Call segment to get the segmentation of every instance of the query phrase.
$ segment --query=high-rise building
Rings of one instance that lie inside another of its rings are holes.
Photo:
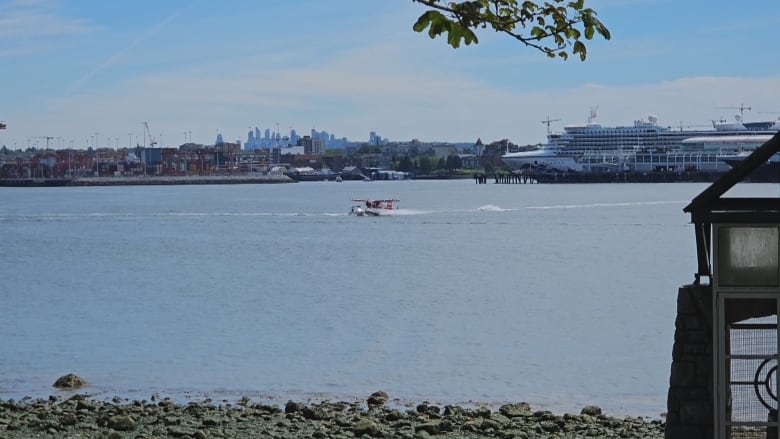
[[[321,155],[325,152],[325,148],[324,143],[322,139],[316,138],[309,136],[304,136],[299,139],[298,146],[303,146],[303,150],[304,154],[314,154]]]
[[[244,149],[249,150],[255,149],[256,140],[254,138],[254,134],[252,130],[250,129],[247,136],[247,140],[244,145]]]

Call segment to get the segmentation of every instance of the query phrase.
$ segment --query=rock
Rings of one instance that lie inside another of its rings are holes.
[[[305,419],[314,420],[326,420],[331,418],[331,415],[327,411],[320,407],[304,407],[302,413]]]
[[[384,419],[389,422],[395,422],[400,420],[403,419],[403,415],[400,411],[393,409],[394,410],[389,410],[385,415]]]
[[[446,405],[443,412],[444,416],[464,416],[466,413],[466,409],[465,411],[462,407],[455,405]]]
[[[209,417],[204,417],[201,422],[201,425],[205,427],[213,427],[217,426],[221,424],[221,419],[215,416],[211,416]]]
[[[367,402],[369,410],[371,410],[383,406],[389,397],[387,393],[383,391],[378,391],[371,394],[368,399]]]
[[[530,414],[531,408],[529,404],[524,402],[508,404],[503,405],[499,408],[499,412],[505,416],[509,418],[524,416]]]
[[[479,407],[474,411],[474,415],[478,417],[484,418],[488,418],[491,416],[491,412],[490,408],[486,407]]]
[[[427,433],[431,435],[437,435],[441,433],[453,431],[453,427],[451,423],[447,421],[437,421],[439,420],[420,424],[414,426],[415,432],[425,431]]]
[[[77,401],[76,405],[76,409],[79,410],[93,411],[96,409],[95,405],[90,401],[85,399],[81,399]]]
[[[57,379],[53,385],[54,387],[62,389],[75,389],[82,386],[87,382],[82,378],[72,373],[63,376]]]
[[[304,404],[291,401],[288,401],[285,406],[285,408],[284,412],[288,414],[302,411],[306,408]]]
[[[167,431],[167,435],[171,437],[180,438],[192,437],[197,431],[177,426],[174,427],[169,427]]]
[[[560,430],[560,426],[555,422],[546,420],[539,423],[540,426],[544,431],[552,433],[558,432]]]
[[[549,411],[543,410],[541,411],[537,411],[533,413],[533,416],[537,419],[541,421],[545,421],[555,420],[556,416],[551,412]]]
[[[411,439],[479,438],[494,439],[589,438],[662,439],[664,435],[664,421],[648,421],[638,417],[612,418],[605,415],[592,416],[577,413],[560,415],[545,411],[530,412],[523,403],[509,404],[491,413],[489,408],[465,409],[455,406],[443,407],[444,415],[435,415],[437,408],[426,402],[405,412],[385,406],[372,411],[366,409],[365,402],[304,404],[288,403],[286,415],[284,406],[264,406],[251,403],[247,406],[223,404],[218,406],[189,403],[182,405],[166,399],[158,404],[125,400],[120,404],[77,396],[61,404],[27,398],[19,402],[0,400],[0,437],[11,439],[28,439],[34,437],[48,437],[149,439],[157,437],[182,437],[188,439],[225,439],[239,437],[337,439],[359,438],[364,439],[388,438]]]
[[[362,419],[357,422],[353,425],[352,431],[356,437],[360,437],[366,434],[373,437],[378,436],[380,432],[378,426],[373,420],[369,419]]]
[[[417,404],[416,409],[417,413],[424,414],[431,416],[438,416],[441,412],[440,408],[436,406],[430,405],[424,402],[425,403]]]
[[[602,410],[600,407],[591,405],[585,407],[581,410],[581,414],[584,415],[594,416],[598,416],[602,414]]]
[[[135,421],[132,417],[125,415],[117,415],[110,418],[108,422],[108,426],[113,429],[119,431],[129,431],[134,429],[136,425]]]
[[[66,426],[73,426],[77,424],[78,422],[78,418],[73,414],[65,414],[61,420],[61,425]]]

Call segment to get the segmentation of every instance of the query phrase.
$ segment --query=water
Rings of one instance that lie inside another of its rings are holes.
[[[401,402],[496,404],[523,401],[557,412],[573,412],[588,404],[600,405],[607,413],[658,417],[665,409],[672,350],[677,287],[691,281],[696,267],[694,234],[683,208],[706,184],[477,185],[471,180],[144,187],[0,188],[0,224],[3,234],[0,322],[0,398],[43,397],[58,392],[50,386],[57,377],[73,371],[90,381],[84,391],[99,397],[119,396],[144,399],[156,392],[174,398],[247,396],[280,401],[305,399],[362,400],[373,391],[383,390]],[[400,209],[391,217],[370,218],[347,216],[351,197],[398,197]],[[775,185],[747,185],[750,194],[777,196]]]

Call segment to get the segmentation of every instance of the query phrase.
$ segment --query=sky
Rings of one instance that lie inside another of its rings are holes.
[[[212,145],[220,132],[226,141],[245,140],[250,127],[308,134],[312,128],[354,141],[368,141],[371,130],[392,141],[489,142],[506,138],[519,145],[544,143],[549,117],[551,130],[586,121],[591,108],[597,109],[597,122],[614,127],[656,115],[659,124],[679,128],[711,125],[712,120],[731,119],[743,109],[745,121],[771,120],[780,116],[780,57],[776,55],[780,13],[776,0],[733,1],[717,0],[585,0],[611,31],[611,41],[597,38],[587,43],[587,61],[552,59],[505,36],[486,30],[478,32],[479,44],[453,49],[443,40],[412,31],[412,26],[425,7],[410,0],[220,0],[113,1],[93,0],[0,0],[0,118],[8,127],[0,132],[0,144],[14,149],[32,146],[57,148],[120,147],[146,143],[150,133],[160,146],[175,147],[187,141]]]

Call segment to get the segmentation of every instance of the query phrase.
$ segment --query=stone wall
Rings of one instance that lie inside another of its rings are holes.
[[[665,437],[669,439],[710,439],[714,437],[713,344],[712,287],[708,285],[687,285],[681,287],[678,292],[677,309],[669,391],[668,395]]]

